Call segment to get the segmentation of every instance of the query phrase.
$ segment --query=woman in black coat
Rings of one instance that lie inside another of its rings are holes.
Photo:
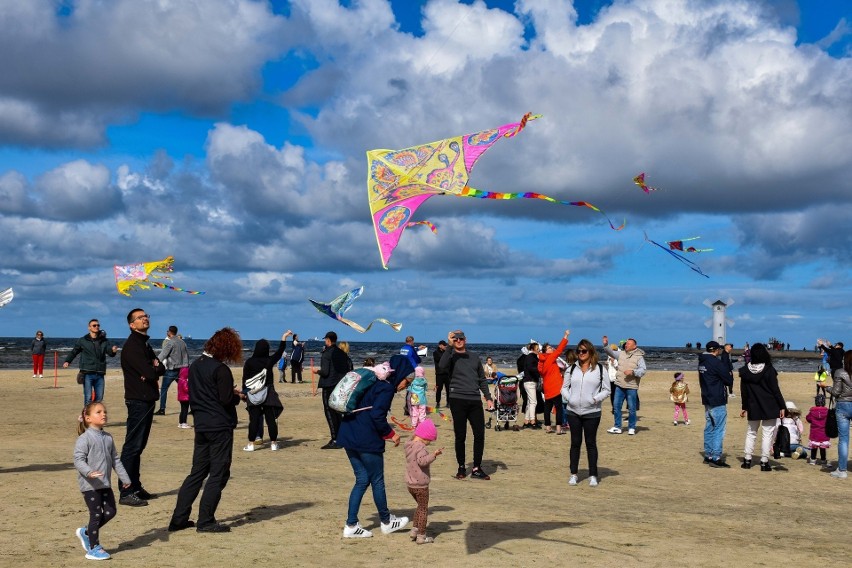
[[[270,439],[270,450],[277,451],[279,447],[277,440],[278,434],[277,419],[283,411],[283,405],[275,389],[274,370],[285,351],[286,345],[286,338],[293,334],[289,329],[283,335],[279,346],[276,352],[270,355],[270,345],[266,339],[260,339],[256,344],[252,357],[246,360],[243,370],[243,377],[242,381],[243,391],[248,394],[247,381],[254,379],[262,380],[267,393],[264,400],[252,403],[251,396],[247,401],[247,409],[249,414],[248,443],[242,450],[247,451],[255,451],[254,442],[259,434],[263,418],[265,419]]]
[[[780,390],[776,371],[772,365],[770,353],[764,344],[756,343],[751,349],[751,362],[739,369],[742,406],[741,417],[748,415],[748,425],[744,447],[744,461],[741,468],[747,469],[752,466],[752,457],[758,428],[762,429],[761,462],[761,471],[773,471],[768,462],[772,447],[772,441],[777,419],[783,418],[786,405],[785,400]]]

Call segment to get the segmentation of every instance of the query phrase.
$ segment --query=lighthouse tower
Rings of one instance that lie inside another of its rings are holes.
[[[726,326],[733,326],[735,323],[726,317],[726,308],[734,303],[732,299],[728,299],[726,303],[719,299],[714,302],[705,299],[704,304],[712,309],[712,319],[706,321],[704,326],[711,327],[712,339],[723,345],[727,343],[726,338]]]

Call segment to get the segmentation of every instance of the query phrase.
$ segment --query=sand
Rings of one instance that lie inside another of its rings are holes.
[[[234,528],[230,534],[168,533],[166,529],[179,486],[190,469],[193,431],[177,429],[178,405],[173,387],[166,417],[157,416],[143,460],[142,478],[148,490],[161,496],[142,509],[119,506],[117,517],[102,530],[101,543],[117,563],[126,567],[248,566],[256,563],[289,566],[445,565],[510,566],[620,566],[823,565],[839,555],[836,529],[848,525],[848,502],[852,481],[833,480],[823,468],[788,459],[773,461],[775,472],[739,469],[746,424],[739,416],[739,398],[731,399],[725,448],[733,468],[719,471],[701,463],[703,419],[696,372],[689,370],[691,426],[674,427],[668,394],[671,372],[650,372],[642,382],[640,419],[636,436],[606,434],[608,406],[599,436],[601,485],[589,488],[583,453],[579,487],[567,487],[569,436],[544,435],[543,431],[487,432],[484,468],[492,481],[452,479],[455,469],[451,423],[439,421],[439,445],[447,451],[433,466],[429,532],[437,537],[433,545],[415,546],[404,532],[382,536],[369,491],[361,507],[361,524],[377,533],[372,539],[341,539],[353,475],[343,450],[319,450],[328,438],[319,397],[311,397],[310,385],[278,385],[286,408],[280,420],[282,451],[244,452],[247,413],[241,408],[231,477],[218,510],[218,518]],[[0,371],[7,398],[0,457],[0,566],[80,566],[87,561],[73,530],[86,524],[88,515],[77,486],[72,456],[82,392],[71,370],[63,370],[55,390],[52,379],[32,380],[26,371]],[[412,516],[415,504],[403,484],[404,449],[389,446],[385,461],[388,499],[392,513]],[[105,398],[112,423],[107,427],[121,448],[126,414],[120,374],[109,370]],[[807,412],[814,388],[809,374],[784,373],[782,392]],[[402,400],[398,395],[392,410],[400,417]]]

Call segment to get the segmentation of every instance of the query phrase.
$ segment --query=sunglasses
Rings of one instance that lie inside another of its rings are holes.
[[[466,338],[454,338],[453,341],[466,341]]]
[[[588,349],[582,348],[581,349],[577,349],[577,353],[580,354],[588,353],[589,352]]]

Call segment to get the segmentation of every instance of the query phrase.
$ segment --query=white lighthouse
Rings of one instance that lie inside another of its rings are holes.
[[[719,299],[711,303],[709,299],[704,301],[704,305],[708,306],[712,311],[712,318],[704,323],[706,327],[711,327],[712,339],[723,345],[727,343],[726,338],[726,326],[734,327],[734,322],[726,318],[726,308],[735,302],[729,298],[726,303]]]

